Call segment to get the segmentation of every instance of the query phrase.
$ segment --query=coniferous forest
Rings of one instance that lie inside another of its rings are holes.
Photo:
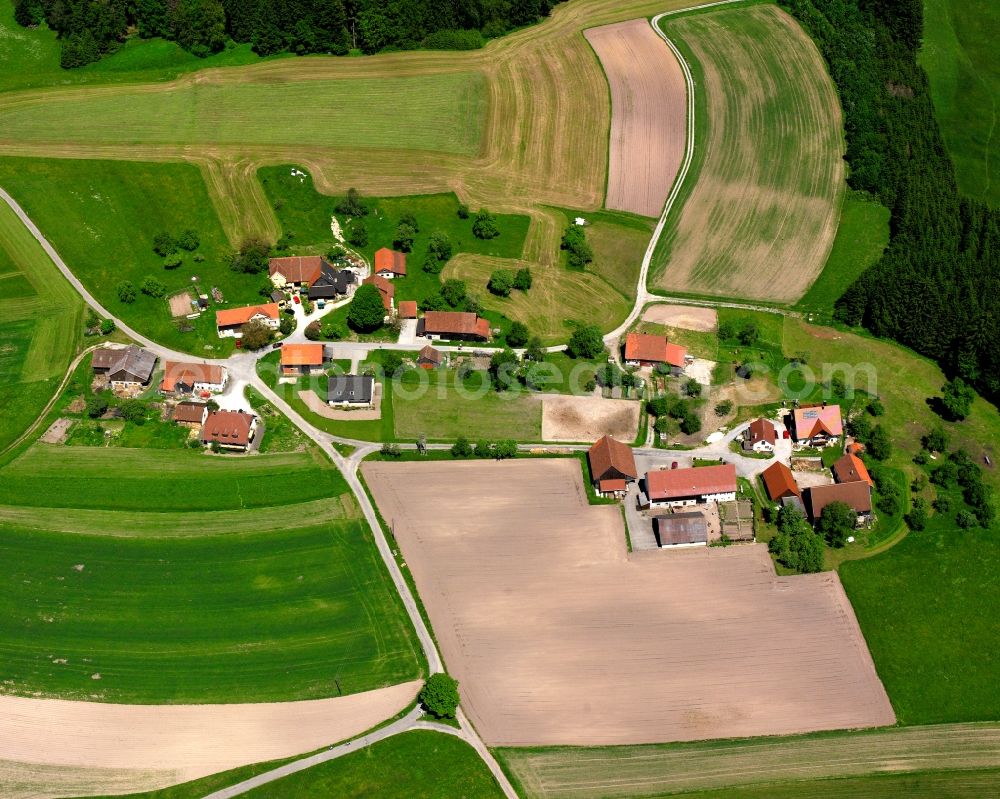
[[[320,53],[343,55],[354,49],[367,53],[398,49],[472,49],[513,29],[539,21],[558,0],[15,0],[15,18],[23,27],[45,22],[60,36],[62,49],[61,64],[67,69],[93,62],[116,50],[130,33],[173,40],[195,55],[204,56],[221,51],[229,40],[250,44],[260,56],[286,52],[301,54]]]
[[[935,117],[926,74],[917,61],[923,25],[922,0],[779,0],[812,34],[826,59],[843,104],[851,187],[874,195],[891,210],[891,239],[884,256],[850,287],[836,305],[836,317],[850,325],[862,324],[876,335],[892,338],[937,361],[950,376],[961,376],[993,401],[1000,399],[1000,211],[959,195],[952,164]]]

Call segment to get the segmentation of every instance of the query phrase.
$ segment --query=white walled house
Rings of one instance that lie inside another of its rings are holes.
[[[681,469],[665,469],[647,472],[645,479],[645,493],[649,507],[681,507],[710,502],[735,501],[737,489],[736,469],[732,463],[719,465]]]

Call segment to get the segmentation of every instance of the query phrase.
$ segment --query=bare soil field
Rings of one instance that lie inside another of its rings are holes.
[[[641,406],[635,401],[564,395],[546,395],[539,398],[542,402],[542,440],[547,441],[590,442],[605,435],[610,435],[620,441],[630,443],[636,439]]]
[[[662,23],[665,33],[689,53],[698,95],[695,161],[687,178],[690,192],[679,213],[671,215],[654,261],[651,285],[666,290],[785,302],[798,300],[822,271],[834,241],[844,183],[841,111],[835,90],[816,45],[789,15],[771,4],[673,18]]]
[[[182,292],[169,298],[169,305],[172,318],[184,317],[192,312],[192,298],[189,292]]]
[[[600,60],[610,87],[612,112],[606,207],[658,218],[679,170],[685,148],[686,126],[686,87],[680,63],[645,18],[585,30],[585,35]]]
[[[717,312],[715,308],[672,304],[657,304],[649,307],[643,312],[642,320],[672,327],[704,332],[714,332],[717,328]]]
[[[375,383],[373,398],[374,409],[343,410],[332,408],[325,402],[311,389],[298,392],[298,396],[310,410],[325,418],[350,421],[376,420],[381,419],[381,409],[382,387],[380,383]]]
[[[21,794],[2,790],[5,797],[50,797],[163,787],[239,766],[301,754],[359,734],[409,706],[422,683],[415,681],[368,692],[323,700],[278,703],[207,705],[130,705],[0,696],[0,763],[6,784],[27,786]],[[61,778],[54,784],[44,777],[53,769]],[[108,784],[99,784],[102,772],[109,778]],[[42,775],[34,786],[33,772]],[[128,781],[127,772],[134,772],[134,781]]]
[[[490,745],[602,745],[765,735],[893,724],[895,717],[836,573],[777,578],[765,547],[759,545],[627,555],[619,507],[588,505],[576,459],[493,462],[366,463],[363,471],[384,518],[395,518],[395,534],[424,601],[450,672],[461,682],[462,706]]]

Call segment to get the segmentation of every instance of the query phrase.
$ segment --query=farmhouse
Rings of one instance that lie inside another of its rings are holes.
[[[777,437],[777,433],[774,424],[764,418],[759,418],[751,423],[744,434],[742,447],[746,451],[751,451],[761,453],[767,452],[774,453]]]
[[[279,316],[280,312],[279,307],[276,303],[255,305],[216,311],[216,320],[219,337],[238,337],[242,335],[243,326],[252,321],[260,321],[272,330],[278,329],[280,320]]]
[[[824,447],[835,443],[843,433],[843,424],[839,405],[829,405],[825,403],[818,405],[807,405],[795,409],[792,418],[792,436],[797,447]]]
[[[176,423],[184,427],[193,428],[199,428],[204,424],[208,411],[207,405],[193,402],[180,402],[175,406],[172,416],[172,420]]]
[[[398,305],[398,315],[400,319],[418,319],[418,305],[416,301],[409,300],[407,301],[400,301]]]
[[[218,393],[224,390],[228,377],[227,371],[223,366],[200,363],[166,361],[164,365],[164,373],[160,388],[161,392],[168,394],[186,394],[207,392]]]
[[[327,403],[332,406],[371,406],[374,392],[374,378],[368,375],[341,375],[330,377],[328,381],[327,396]]]
[[[387,279],[392,279],[397,276],[401,277],[407,275],[406,256],[404,253],[396,251],[383,247],[376,251],[374,255],[374,274]]]
[[[646,473],[645,482],[646,501],[650,507],[680,506],[693,505],[697,503],[735,501],[737,488],[736,471],[734,464],[721,464],[712,466],[678,469],[663,469]]]
[[[95,373],[106,375],[112,389],[135,389],[149,384],[156,361],[156,356],[152,353],[142,349],[135,345],[131,345],[123,349],[112,349],[104,348],[95,350],[92,356],[92,368]]]
[[[289,257],[272,258],[269,261],[269,275],[272,282],[277,288],[283,288],[291,286],[308,288],[320,278],[325,261],[319,256],[293,256]]]
[[[281,349],[281,364],[283,375],[296,375],[311,374],[314,369],[321,368],[324,360],[324,346],[320,343],[306,343],[302,344],[285,344]]]
[[[661,548],[665,548],[677,546],[693,546],[706,545],[708,538],[708,529],[707,522],[703,514],[697,511],[686,511],[653,518],[653,525],[655,534]]]
[[[805,492],[805,505],[810,519],[815,522],[820,516],[824,507],[833,502],[844,502],[856,512],[858,527],[872,520],[871,486],[865,480],[859,480],[854,482],[838,483],[808,488]]]
[[[854,454],[848,453],[843,456],[832,465],[832,472],[837,483],[847,483],[860,481],[864,481],[870,486],[874,485],[866,466],[862,460]]]
[[[431,339],[472,340],[490,340],[490,328],[488,320],[479,318],[476,313],[447,311],[427,311],[423,317],[421,334]]]
[[[626,364],[630,366],[653,366],[664,362],[670,366],[672,374],[679,374],[685,365],[687,352],[685,348],[679,345],[669,343],[665,337],[656,335],[636,333],[629,333],[626,337],[624,356]]]
[[[420,367],[429,369],[439,367],[443,362],[443,357],[442,353],[430,345],[425,345],[420,351],[417,358],[417,363]]]
[[[204,444],[209,445],[215,444],[226,449],[242,451],[247,451],[254,439],[257,429],[257,417],[252,414],[241,411],[215,410],[206,414],[199,436],[200,441]]]
[[[598,492],[604,495],[617,496],[625,495],[627,484],[638,479],[638,472],[631,447],[614,439],[606,434],[590,448],[587,455],[592,481]]]
[[[318,279],[309,286],[308,293],[309,300],[330,300],[345,296],[350,293],[356,281],[356,274],[350,270],[337,270],[324,262],[321,274]]]
[[[377,275],[373,275],[363,280],[363,284],[368,285],[373,285],[379,290],[383,304],[387,313],[391,313],[394,305],[394,287],[392,283],[384,278]]]
[[[801,497],[801,492],[789,467],[778,460],[760,474],[768,495],[773,502],[780,502],[787,497]]]

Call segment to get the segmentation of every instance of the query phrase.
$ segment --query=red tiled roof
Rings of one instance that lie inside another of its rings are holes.
[[[401,301],[398,303],[399,317],[405,319],[416,319],[418,315],[418,305],[416,301]]]
[[[610,473],[614,477],[622,476],[635,479],[639,476],[631,447],[606,435],[594,444],[588,451],[588,461],[590,465],[591,475],[594,480],[604,481]]]
[[[625,353],[625,361],[667,362],[667,351],[668,345],[665,337],[656,335],[636,333],[630,333],[626,336]]]
[[[680,345],[674,344],[668,342],[666,346],[665,359],[669,365],[681,368],[685,366],[687,352],[686,348]]]
[[[772,444],[776,444],[777,438],[776,427],[769,421],[763,418],[759,418],[751,423],[748,429],[747,441],[752,444],[762,441]]]
[[[322,366],[324,350],[322,343],[303,343],[301,344],[285,344],[281,349],[281,366]]]
[[[383,305],[387,311],[391,309],[394,295],[394,286],[390,281],[377,275],[372,275],[362,281],[364,285],[374,285],[379,291],[382,297]]]
[[[206,406],[202,404],[187,402],[183,402],[177,404],[174,410],[173,419],[176,422],[192,422],[201,423]]]
[[[802,496],[790,468],[780,461],[768,467],[761,475],[763,481],[769,497],[773,501],[777,501],[786,496]]]
[[[490,335],[489,321],[479,318],[476,314],[468,312],[442,311],[427,311],[424,316],[424,332],[439,335],[473,335],[485,339],[489,339]]]
[[[235,411],[219,410],[209,413],[203,425],[200,435],[200,440],[206,443],[217,442],[221,444],[236,446],[245,446],[249,443],[251,424],[255,418],[252,414]]]
[[[843,456],[834,463],[832,467],[833,474],[838,483],[847,483],[859,481],[866,481],[870,486],[874,485],[866,466],[862,460],[852,453],[848,453]]]
[[[191,386],[195,383],[221,384],[223,380],[223,367],[202,363],[179,362],[165,361],[164,366],[164,374],[160,390],[167,392],[174,391],[178,383]]]
[[[821,433],[831,436],[840,436],[843,431],[841,412],[839,405],[813,405],[798,408],[794,410],[794,425],[796,440],[808,439]]]
[[[727,493],[736,491],[737,486],[735,465],[731,464],[722,464],[713,466],[653,471],[646,474],[646,490],[651,501],[660,501],[694,497],[709,494]]]
[[[839,501],[847,504],[858,513],[870,513],[872,509],[870,485],[863,480],[859,481],[818,486],[807,489],[808,500],[812,518],[816,519],[820,516],[824,507],[832,502]]]
[[[374,260],[375,272],[388,272],[396,275],[403,276],[407,275],[406,256],[404,253],[385,248],[381,248],[374,253]]]
[[[280,311],[279,306],[275,303],[270,303],[216,311],[217,327],[224,327],[245,324],[257,314],[261,314],[273,320],[278,320]]]
[[[605,479],[599,481],[598,486],[601,493],[609,493],[619,491],[625,491],[627,488],[626,479]]]
[[[443,360],[442,353],[430,345],[425,345],[420,351],[418,355],[418,359],[428,361],[435,364],[440,364]]]
[[[269,275],[272,276],[279,272],[288,282],[312,284],[320,277],[322,270],[322,258],[318,256],[292,256],[286,257],[273,258],[269,260]]]

